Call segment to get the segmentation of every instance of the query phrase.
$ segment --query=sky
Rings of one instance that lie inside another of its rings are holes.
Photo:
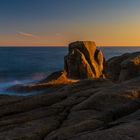
[[[95,41],[98,46],[140,46],[140,0],[0,0],[0,46],[65,46],[69,43],[78,40],[88,40]]]

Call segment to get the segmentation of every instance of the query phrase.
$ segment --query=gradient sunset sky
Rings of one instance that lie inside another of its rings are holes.
[[[78,40],[91,40],[95,41],[98,46],[140,46],[140,0],[0,0],[0,46],[66,46],[70,42]]]

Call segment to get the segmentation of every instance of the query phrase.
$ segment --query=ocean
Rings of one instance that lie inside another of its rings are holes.
[[[13,85],[26,83],[35,82],[42,79],[51,73],[59,70],[63,69],[64,61],[64,57],[68,52],[68,48],[66,47],[0,47],[0,94],[12,94],[10,93],[5,92],[6,88]],[[103,51],[105,58],[108,59],[114,56],[116,56],[120,55],[124,53],[140,51],[140,47],[97,47],[99,48]]]

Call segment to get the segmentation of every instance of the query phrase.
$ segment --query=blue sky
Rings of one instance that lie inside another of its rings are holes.
[[[0,37],[2,37],[0,40],[0,45],[11,45],[17,45],[21,45],[24,41],[24,45],[29,45],[37,43],[37,45],[53,45],[64,45],[68,42],[75,40],[82,40],[80,39],[89,40],[94,40],[100,45],[133,45],[140,45],[139,39],[140,26],[139,28],[140,21],[139,17],[140,11],[140,0],[0,0]],[[123,31],[118,34],[118,30]],[[128,39],[132,37],[132,41]]]

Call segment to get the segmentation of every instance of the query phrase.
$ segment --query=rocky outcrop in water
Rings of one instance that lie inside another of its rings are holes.
[[[79,41],[69,44],[69,50],[68,55],[65,56],[64,61],[64,70],[63,70],[56,72],[53,73],[43,80],[39,82],[34,84],[22,85],[18,85],[8,88],[8,90],[22,92],[27,92],[37,90],[47,89],[57,85],[58,87],[63,84],[67,84],[73,82],[75,82],[75,80],[79,80],[91,78],[99,78],[104,77],[105,59],[102,52],[96,48],[96,44],[94,42],[90,41]]]
[[[92,78],[96,78],[103,77],[104,61],[104,57],[101,51],[96,48],[96,44],[94,42],[88,41],[76,41],[78,42],[74,42],[70,44],[69,45],[69,51],[67,56],[65,56],[65,68],[64,68],[67,74],[68,78],[75,79],[81,79]]]
[[[135,52],[137,53],[132,53],[122,54],[124,55],[114,57],[108,60],[108,71],[110,76],[113,81],[118,81],[120,82],[125,81],[130,79],[135,78],[140,76],[140,52]]]

